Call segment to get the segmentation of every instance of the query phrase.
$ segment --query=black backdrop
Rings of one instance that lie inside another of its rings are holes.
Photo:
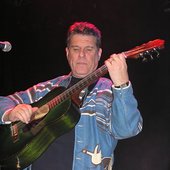
[[[88,0],[84,1],[80,0],[51,0],[47,1],[43,0],[1,0],[0,7],[1,14],[0,27],[0,41],[10,41],[13,47],[11,51],[7,53],[0,51],[0,95],[7,95],[16,91],[23,90],[39,82],[47,80],[63,74],[67,74],[70,71],[65,56],[65,46],[66,32],[69,25],[76,21],[88,21],[93,23],[99,27],[102,31],[103,41],[103,55],[100,64],[103,64],[103,61],[108,58],[111,53],[116,53],[128,50],[136,46],[158,38],[165,40],[165,47],[160,53],[160,58],[146,63],[144,63],[134,60],[128,60],[129,71],[130,79],[133,85],[135,95],[138,100],[139,108],[144,119],[144,125],[142,133],[135,137],[119,141],[118,147],[115,152],[115,161],[113,170],[170,170],[170,104],[169,82],[170,42],[170,0],[126,0],[125,2],[118,0]]]

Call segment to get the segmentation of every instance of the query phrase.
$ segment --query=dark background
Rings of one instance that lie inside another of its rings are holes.
[[[39,82],[48,80],[60,75],[66,74],[70,71],[65,56],[65,47],[66,33],[69,25],[76,21],[88,21],[93,23],[101,29],[103,38],[102,40],[103,56],[100,65],[113,53],[117,53],[129,50],[134,47],[155,39],[161,39],[165,40],[165,48],[160,51],[160,58],[144,63],[137,60],[127,60],[130,79],[133,85],[135,95],[138,101],[139,107],[144,120],[144,125],[142,133],[132,138],[121,140],[118,145],[115,152],[115,161],[113,170],[170,170],[170,88],[169,74],[170,72],[169,66],[170,58],[170,0],[109,0],[61,0],[1,0],[0,5],[1,16],[0,25],[0,41],[9,41],[12,45],[12,49],[9,53],[0,51],[0,95],[7,95],[16,91],[24,90],[29,87]]]

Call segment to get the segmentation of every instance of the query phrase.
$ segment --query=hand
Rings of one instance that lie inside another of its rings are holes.
[[[122,52],[121,54],[112,54],[109,59],[105,61],[105,65],[107,66],[110,77],[113,82],[115,86],[119,86],[129,81],[129,77],[128,74],[126,61],[125,56]]]
[[[21,121],[27,124],[28,124],[30,120],[33,113],[34,112],[39,108],[35,107],[30,106],[32,105],[25,104],[20,104],[18,105],[13,109],[5,114],[4,119],[4,121],[10,121],[12,122],[20,120]]]

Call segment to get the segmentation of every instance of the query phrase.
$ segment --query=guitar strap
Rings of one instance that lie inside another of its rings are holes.
[[[81,92],[79,96],[79,99],[82,101],[84,101],[89,94],[93,89],[97,83],[97,81],[95,81],[95,82],[87,87],[83,90]]]
[[[97,84],[98,80],[97,79],[94,83],[88,86],[88,94],[87,95],[92,91],[96,84]]]
[[[79,99],[82,101],[84,101],[88,94],[90,93],[97,83],[98,80],[95,81],[95,82],[87,87],[81,91],[79,95]],[[71,79],[70,83],[67,88],[68,88],[79,82],[79,81],[83,79],[77,78],[72,76]]]

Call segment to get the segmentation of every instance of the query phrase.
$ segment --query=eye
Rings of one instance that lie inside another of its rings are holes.
[[[90,48],[85,49],[88,51],[92,51],[94,49]]]
[[[80,49],[78,48],[73,48],[74,51],[78,51]]]
[[[80,51],[80,48],[78,47],[72,47],[71,50],[76,53]]]
[[[94,48],[90,47],[86,48],[85,51],[89,53],[92,52],[93,52]]]

